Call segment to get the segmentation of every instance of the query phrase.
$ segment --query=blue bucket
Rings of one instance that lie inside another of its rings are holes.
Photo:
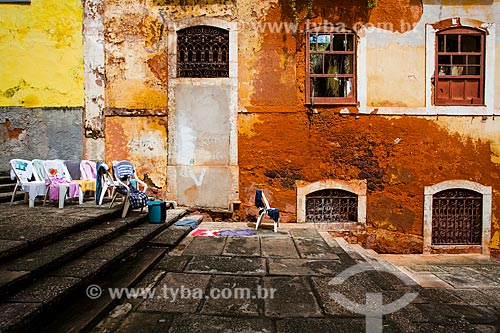
[[[163,201],[150,201],[149,203],[148,201],[149,222],[152,223],[161,223],[165,221],[166,219],[166,203]]]

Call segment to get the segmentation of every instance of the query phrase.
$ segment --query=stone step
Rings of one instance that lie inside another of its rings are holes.
[[[179,244],[182,239],[189,234],[189,232],[195,228],[203,221],[204,217],[203,215],[191,214],[190,215],[183,217],[176,222],[169,228],[150,241],[150,244],[154,246],[165,247],[169,249],[172,249]]]
[[[122,233],[134,226],[145,221],[147,217],[144,213],[140,215],[132,215],[124,219],[108,221],[92,226],[87,229],[76,232],[68,232],[63,239],[54,242],[42,247],[31,248],[31,252],[16,257],[0,265],[0,295],[13,292],[20,286],[59,266],[63,263],[73,259],[97,245],[101,244]]]
[[[62,250],[62,244],[78,249],[78,255],[66,253],[52,257],[44,247],[39,252],[46,253],[46,256],[40,254],[41,268],[36,261],[26,261],[24,256],[13,260],[18,260],[17,264],[24,264],[17,272],[26,272],[31,279],[36,275],[37,280],[19,282],[15,291],[9,288],[9,293],[2,298],[0,304],[0,332],[11,332],[30,331],[35,328],[38,330],[40,323],[51,317],[59,322],[61,318],[55,309],[59,306],[74,304],[73,296],[80,294],[96,279],[108,277],[108,273],[122,266],[121,262],[128,259],[136,252],[187,212],[183,209],[172,209],[167,212],[167,219],[165,223],[157,224],[148,223],[146,214],[127,218],[126,225],[115,231],[113,227],[108,228],[104,223],[78,233],[73,234],[66,239],[49,245],[53,251]],[[157,249],[158,258],[164,253],[165,249]],[[35,273],[21,269],[35,269]],[[119,224],[125,222],[119,218]],[[29,268],[30,263],[35,265]],[[19,276],[21,280],[26,278]]]
[[[13,183],[0,183],[0,193],[10,192],[11,196],[15,186],[15,182],[11,182]]]
[[[12,195],[12,191],[8,192],[0,192],[0,203],[7,203],[11,201]],[[14,199],[15,203],[24,199],[24,192],[18,191],[15,196]]]
[[[86,288],[83,288],[71,298],[72,306],[60,308],[55,311],[58,318],[64,318],[64,320],[52,321],[44,326],[40,331],[53,333],[62,332],[79,332],[86,331],[98,323],[120,300],[116,299],[112,299],[109,293],[103,293],[102,296],[95,299],[89,298],[86,292]],[[100,290],[106,291],[110,288],[129,288],[135,285],[164,255],[167,249],[163,248],[153,248],[149,247],[141,251],[132,259],[120,265],[117,269],[112,272],[93,281],[94,286],[99,286]],[[48,322],[44,319],[44,323]]]
[[[15,184],[16,181],[11,179],[10,175],[8,174],[1,174],[0,177],[0,184]]]
[[[27,253],[34,252],[40,248],[62,239],[73,233],[86,229],[98,224],[115,219],[121,216],[121,205],[117,205],[111,208],[107,206],[97,206],[93,201],[88,201],[81,205],[75,204],[68,205],[65,209],[59,209],[53,206],[41,206],[37,205],[31,208],[23,202],[15,203],[11,206],[7,203],[0,205],[0,216],[2,216],[0,227],[0,266],[5,262],[21,256]]]

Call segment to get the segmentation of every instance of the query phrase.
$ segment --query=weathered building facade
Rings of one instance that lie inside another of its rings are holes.
[[[50,102],[40,89],[37,106],[50,113],[52,106],[82,108],[82,139],[73,141],[87,159],[112,160],[128,159],[136,164],[140,175],[146,178],[158,197],[178,200],[179,204],[234,210],[242,219],[257,215],[253,202],[256,189],[263,189],[273,205],[280,209],[283,222],[307,222],[339,232],[351,233],[367,246],[383,252],[480,251],[500,256],[500,126],[497,118],[500,108],[500,29],[500,1],[402,0],[378,0],[375,4],[366,0],[260,1],[220,0],[87,0],[73,6],[81,11],[80,46],[71,47],[73,61],[83,60],[83,69],[73,75],[74,67],[52,67],[58,79],[72,81],[64,86],[78,96],[73,100]],[[12,119],[3,114],[34,112],[19,97],[25,89],[16,90],[25,74],[16,76],[9,72],[22,64],[2,63],[0,94],[4,124],[2,138],[7,146],[26,142],[12,133],[25,132],[23,125],[12,126]],[[20,44],[22,30],[19,26],[11,38]],[[19,152],[12,148],[2,154],[3,161]],[[49,0],[32,1],[32,8]]]

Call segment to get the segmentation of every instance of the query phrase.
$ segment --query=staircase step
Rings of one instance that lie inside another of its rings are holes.
[[[120,300],[111,298],[108,292],[108,288],[127,288],[131,287],[139,281],[164,255],[167,250],[158,248],[148,248],[138,253],[134,259],[128,261],[115,270],[110,274],[92,282],[103,291],[102,296],[96,299],[92,299],[88,297],[84,289],[80,290],[71,300],[75,306],[65,308],[57,311],[59,318],[64,318],[64,321],[54,321],[42,330],[45,332],[80,332],[90,328],[99,322]]]
[[[177,226],[173,225],[166,230],[161,233],[150,241],[151,246],[152,245],[161,247],[165,247],[169,249],[173,249],[191,230],[194,230],[190,227],[185,227]]]
[[[10,277],[10,279],[4,279],[0,285],[0,295],[13,291],[16,287],[25,283],[30,279],[34,279],[44,273],[59,266],[63,263],[75,258],[91,248],[112,238],[124,231],[137,224],[142,222],[146,219],[145,215],[135,215],[120,221],[120,225],[116,227],[107,227],[108,223],[104,222],[100,225],[94,226],[84,230],[70,234],[63,239],[37,249],[36,251],[24,254],[0,265],[0,274]],[[14,272],[23,272],[24,274],[17,276]],[[102,225],[106,227],[102,229]]]
[[[0,192],[0,203],[7,203],[11,201],[12,195],[12,190],[9,192]],[[24,192],[18,191],[16,194],[15,198],[14,196],[14,201],[19,201],[24,199]]]
[[[15,186],[15,182],[11,183],[0,183],[0,193],[10,192],[11,196]]]
[[[11,179],[10,175],[8,173],[6,174],[0,174],[0,184],[9,184],[14,183],[15,185],[16,180]]]
[[[121,215],[121,207],[117,206],[110,208],[103,206],[98,206],[91,202],[87,202],[81,205],[68,206],[63,209],[51,206],[36,206],[30,209],[26,203],[15,203],[14,205],[4,204],[0,204],[0,214],[2,217],[2,223],[0,223],[0,264],[19,256],[36,250],[71,234],[100,223],[115,219]]]
[[[6,285],[9,292],[0,304],[0,332],[16,332],[25,331],[38,326],[41,321],[49,317],[61,319],[53,310],[60,304],[74,304],[74,295],[87,287],[92,281],[113,269],[123,260],[127,259],[141,248],[149,241],[166,229],[188,211],[181,209],[167,210],[167,221],[162,224],[152,224],[145,222],[147,215],[143,215],[127,218],[125,223],[121,221],[110,221],[111,225],[121,223],[122,227],[110,226],[106,223],[102,223],[86,230],[75,233],[63,240],[54,243],[42,248],[35,253],[19,257],[5,264],[5,268],[16,268],[20,271],[8,271],[14,281]],[[157,249],[158,258],[164,255],[165,249]],[[3,313],[10,313],[11,316],[4,318]],[[39,306],[28,306],[24,303],[34,304]],[[27,260],[28,255],[36,259]],[[63,246],[68,246],[70,250],[65,250]],[[135,269],[128,268],[131,273]],[[106,278],[111,278],[107,273]],[[13,291],[15,286],[17,290]]]

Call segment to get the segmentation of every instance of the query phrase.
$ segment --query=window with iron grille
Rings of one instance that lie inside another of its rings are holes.
[[[306,222],[341,222],[345,223],[350,222],[357,222],[358,200],[358,196],[355,194],[347,191],[336,189],[324,189],[306,195]]]
[[[471,190],[463,189],[449,189],[437,193],[433,195],[432,204],[432,245],[480,245],[482,237],[482,194]]]
[[[306,103],[311,104],[352,104],[356,103],[356,36],[353,32],[334,32],[318,28],[307,33],[306,50]]]
[[[460,27],[447,29],[441,31],[436,34],[436,40],[437,46],[435,76],[436,80],[435,101],[436,105],[484,105],[484,65],[485,33],[477,29]]]
[[[185,28],[177,32],[177,77],[184,77],[211,78],[224,77],[229,77],[229,31],[221,28],[201,25]]]

